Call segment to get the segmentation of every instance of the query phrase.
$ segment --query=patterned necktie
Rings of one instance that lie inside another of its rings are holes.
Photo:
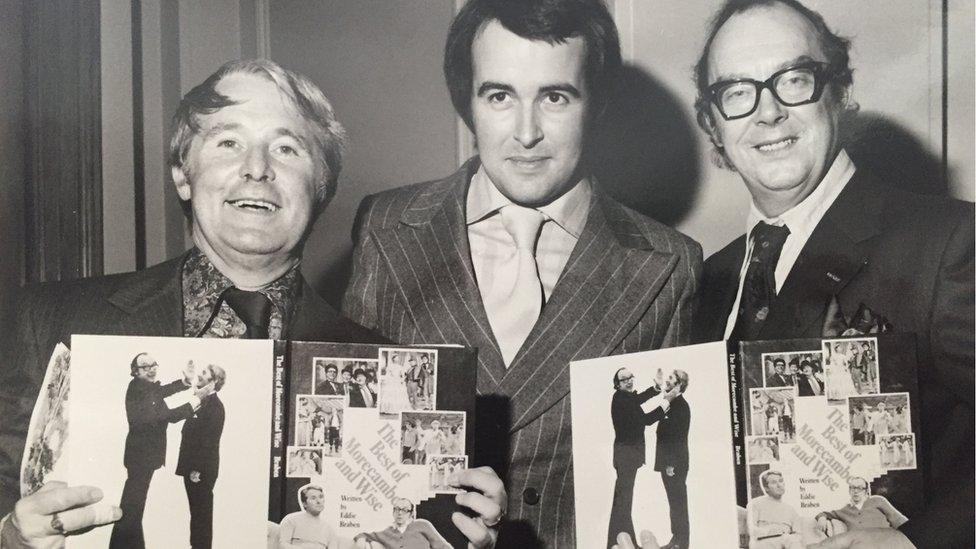
[[[271,307],[271,301],[263,294],[259,292],[247,291],[232,287],[224,291],[224,299],[245,324],[247,328],[244,339],[267,339],[269,335],[269,330]]]
[[[510,366],[515,356],[538,319],[543,301],[543,292],[535,257],[535,248],[541,226],[545,219],[541,211],[512,204],[501,208],[500,214],[503,225],[515,243],[515,250],[509,258],[499,264],[494,288],[485,304],[486,312],[506,366]]]
[[[774,226],[760,221],[752,231],[752,255],[745,275],[737,318],[730,336],[732,340],[753,340],[757,338],[766,319],[776,295],[775,271],[784,243],[790,232],[786,226]]]

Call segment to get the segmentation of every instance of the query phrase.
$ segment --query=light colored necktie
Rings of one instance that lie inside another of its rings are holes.
[[[515,251],[509,258],[498,265],[494,287],[485,306],[489,321],[501,351],[506,367],[510,365],[539,317],[543,300],[543,292],[535,257],[535,248],[541,225],[546,217],[537,210],[512,204],[501,208],[500,214],[503,225],[515,242]]]

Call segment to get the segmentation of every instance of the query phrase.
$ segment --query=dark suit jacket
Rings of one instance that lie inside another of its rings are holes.
[[[798,396],[809,396],[824,395],[824,385],[813,378],[808,378],[807,376],[801,375],[798,379],[797,385],[798,391]],[[819,393],[815,393],[814,388],[810,379],[814,379],[819,389]]]
[[[636,469],[645,464],[646,445],[645,440],[645,427],[657,421],[660,408],[654,410],[650,413],[643,413],[642,404],[661,392],[652,386],[639,393],[634,393],[617,389],[612,397],[611,408],[611,418],[615,433],[613,461],[615,470],[629,468]]]
[[[330,382],[326,380],[319,383],[316,387],[315,394],[320,395],[344,395],[345,393],[342,382]]]
[[[201,482],[212,486],[218,476],[219,466],[219,446],[225,418],[225,411],[224,406],[218,395],[216,394],[206,398],[198,411],[185,421],[182,430],[180,448],[176,472],[180,476],[190,476],[191,472],[196,471],[201,473]]]
[[[368,408],[361,390],[359,386],[354,384],[351,387],[349,391],[349,406],[356,408]],[[372,397],[373,407],[376,407],[376,393],[367,388],[367,389]]]
[[[58,342],[69,344],[71,333],[158,336],[182,336],[181,256],[142,271],[57,283],[42,284],[24,291],[18,308],[16,331],[11,347],[15,356],[0,367],[0,504],[0,514],[8,513],[19,496],[19,469],[29,420],[51,353]],[[302,296],[286,332],[290,339],[347,342],[379,340],[376,335],[341,317],[304,282]]]
[[[687,402],[682,395],[678,395],[671,403],[667,412],[663,413],[660,408],[654,410],[662,416],[658,424],[656,435],[655,471],[665,472],[668,466],[674,467],[676,471],[687,472],[689,465],[688,435],[690,424],[690,409]]]
[[[884,184],[863,170],[858,170],[813,232],[772,306],[758,338],[820,337],[829,297],[836,294],[845,314],[852,315],[862,302],[874,311],[887,317],[895,330],[917,334],[921,411],[920,460],[925,466],[926,494],[937,497],[942,503],[933,501],[923,516],[912,517],[903,529],[919,547],[974,545],[972,525],[974,459],[974,212],[972,204],[903,192]],[[741,237],[707,260],[695,330],[697,341],[720,340],[734,300],[745,249],[745,237]]]
[[[194,413],[190,404],[185,404],[177,408],[169,409],[163,399],[188,387],[179,379],[164,385],[134,377],[130,382],[125,395],[125,403],[128,426],[124,452],[124,466],[128,469],[156,470],[165,464],[167,425],[190,417]]]
[[[480,395],[476,412],[477,465],[492,465],[507,482],[510,518],[501,535],[510,546],[530,547],[539,543],[532,535],[550,545],[575,546],[573,485],[569,393],[569,361],[685,344],[690,340],[690,321],[700,268],[700,247],[691,239],[625,207],[596,190],[585,227],[548,302],[511,365],[507,369],[490,326],[474,275],[466,230],[465,205],[468,183],[479,164],[475,158],[446,179],[391,190],[364,199],[357,217],[352,279],[342,306],[348,317],[401,344],[452,343],[478,348],[477,390]],[[517,529],[529,538],[505,538]]]
[[[766,386],[778,387],[782,386],[786,386],[793,385],[791,381],[787,376],[774,373],[768,379],[767,377]]]

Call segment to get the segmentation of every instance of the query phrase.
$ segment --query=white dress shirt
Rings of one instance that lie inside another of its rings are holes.
[[[494,283],[497,266],[516,252],[515,242],[505,228],[498,213],[501,208],[513,203],[495,187],[481,166],[472,178],[466,200],[466,220],[473,267],[481,296],[484,303],[494,302],[487,297],[494,291]],[[549,298],[578,240],[587,219],[592,193],[591,183],[585,177],[570,190],[551,203],[537,208],[545,217],[536,246],[536,261],[545,299]]]
[[[845,150],[840,150],[831,166],[815,190],[801,202],[779,216],[773,218],[765,217],[753,201],[751,205],[746,227],[747,249],[740,272],[736,297],[728,318],[724,338],[729,339],[737,317],[745,274],[752,254],[752,243],[749,237],[754,227],[761,221],[778,226],[786,225],[790,232],[784,244],[775,269],[776,292],[778,293],[810,236],[830,207],[849,182],[855,171],[855,167]]]

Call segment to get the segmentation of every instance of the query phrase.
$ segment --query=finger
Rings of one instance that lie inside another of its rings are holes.
[[[107,504],[95,504],[58,513],[60,518],[65,532],[70,532],[111,523],[120,519],[122,515],[121,508]]]
[[[453,474],[449,479],[449,484],[456,487],[472,488],[480,492],[503,506],[507,499],[507,495],[502,481],[491,467],[483,467],[471,469],[466,469]]]
[[[494,529],[487,528],[479,521],[466,516],[462,513],[456,512],[452,514],[452,521],[458,529],[469,541],[469,545],[479,549],[493,547],[496,539],[497,533]]]
[[[500,504],[479,493],[473,492],[464,492],[457,495],[455,498],[457,504],[470,509],[480,516],[487,525],[493,525],[500,521],[503,515],[503,510]]]
[[[45,515],[91,504],[100,501],[103,497],[102,491],[96,487],[88,486],[79,486],[69,487],[62,485],[49,488],[45,487],[36,493],[19,500],[15,507],[15,513],[19,515],[30,514]]]
[[[647,530],[643,530],[640,535],[642,549],[661,549],[654,535],[651,531]]]
[[[632,540],[629,534],[625,532],[622,532],[618,534],[616,539],[617,543],[614,547],[616,547],[619,549],[636,549]]]

